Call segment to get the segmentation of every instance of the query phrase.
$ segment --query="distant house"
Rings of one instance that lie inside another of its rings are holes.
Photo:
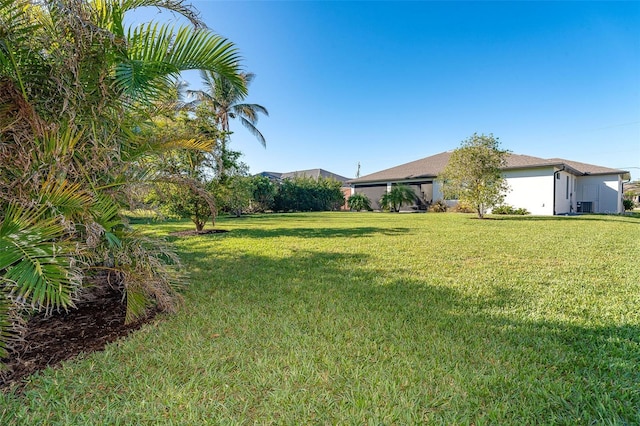
[[[349,181],[349,178],[342,176],[336,174],[323,169],[317,168],[315,169],[303,170],[283,173],[277,172],[267,172],[267,171],[259,173],[260,176],[264,176],[276,181],[298,177],[306,177],[316,179],[321,178],[319,177],[333,179],[341,182],[345,182]]]
[[[623,182],[631,177],[628,171],[620,170],[556,158],[544,159],[525,155],[509,154],[507,158],[507,165],[502,171],[510,188],[504,203],[517,208],[524,208],[534,215],[554,215],[576,213],[623,213],[622,198],[622,190]],[[352,186],[352,193],[363,193],[369,197],[375,210],[379,208],[379,199],[395,184],[406,184],[413,188],[416,195],[415,203],[412,209],[425,209],[432,203],[442,199],[441,184],[437,179],[446,166],[452,153],[448,151],[348,181]]]
[[[303,170],[283,173],[277,172],[271,172],[265,171],[258,174],[258,175],[266,177],[276,182],[279,182],[286,179],[290,179],[298,177],[304,177],[318,180],[321,177],[327,179],[331,179],[342,182],[342,190],[346,201],[351,194],[351,186],[348,184],[349,178],[318,168],[315,169]],[[348,207],[345,201],[345,205],[341,206],[341,210],[348,210]]]
[[[633,201],[636,205],[640,204],[640,181],[633,181],[635,182],[625,183],[623,191],[624,196],[629,199]]]

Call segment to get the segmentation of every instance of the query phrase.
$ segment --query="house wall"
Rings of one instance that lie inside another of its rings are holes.
[[[554,186],[553,167],[543,168],[515,170],[509,170],[503,174],[509,186],[509,190],[506,195],[504,203],[516,208],[524,208],[534,215],[553,215],[553,192]]]
[[[504,174],[510,189],[506,195],[504,203],[517,208],[524,208],[534,215],[553,215],[555,201],[555,214],[566,214],[578,212],[578,203],[591,202],[593,213],[622,213],[622,181],[619,175],[576,176],[564,170],[558,170],[553,167],[544,167],[526,169],[508,170]],[[420,181],[416,180],[402,182],[410,185],[416,193],[417,198],[422,198],[425,203],[434,202],[444,199],[442,192],[442,183],[436,180],[430,181]],[[370,197],[373,209],[380,209],[379,201],[382,196],[391,187],[391,182],[371,184],[355,185],[354,193],[362,193]],[[450,206],[455,205],[457,200],[446,200]]]
[[[348,204],[348,200],[351,195],[352,191],[352,188],[350,187],[343,186],[341,189],[342,192],[345,200],[345,202],[340,208],[340,210],[349,210]]]
[[[371,202],[371,207],[375,210],[379,210],[380,208],[379,202],[383,195],[383,194],[387,192],[387,183],[380,183],[378,184],[374,184],[356,185],[353,189],[354,193],[363,194],[369,198]]]
[[[558,171],[555,176],[556,189],[555,196],[555,214],[561,215],[562,214],[568,214],[576,212],[576,199],[575,195],[576,183],[576,176],[565,171]]]
[[[434,183],[430,180],[419,180],[415,179],[406,181],[396,182],[397,181],[382,183],[355,184],[352,188],[352,193],[357,193],[366,195],[371,200],[371,205],[374,210],[381,210],[380,200],[385,193],[391,190],[394,185],[401,184],[409,186],[413,191],[415,195],[415,199],[413,205],[405,205],[401,207],[401,211],[407,211],[426,210],[429,204],[433,201],[434,189]]]
[[[621,195],[622,191],[622,182],[619,175],[599,175],[595,176],[580,176],[577,178],[576,193],[576,201],[583,202],[592,202],[592,213],[622,213],[623,211]]]

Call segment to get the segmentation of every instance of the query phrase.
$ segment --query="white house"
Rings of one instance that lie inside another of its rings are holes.
[[[524,155],[508,154],[506,167],[502,170],[510,189],[506,196],[504,203],[517,208],[524,208],[534,215],[555,215],[575,213],[622,213],[622,183],[630,179],[630,173],[626,171],[561,159],[545,159]],[[352,186],[352,193],[362,193],[368,196],[372,202],[374,208],[379,208],[378,200],[395,184],[406,184],[412,187],[417,195],[413,209],[426,209],[432,202],[443,199],[441,185],[437,178],[447,165],[451,152],[448,151],[348,181]]]

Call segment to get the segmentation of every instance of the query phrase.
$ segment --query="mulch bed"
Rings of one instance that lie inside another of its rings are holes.
[[[116,290],[107,289],[94,300],[78,304],[78,309],[60,312],[47,317],[43,314],[36,315],[26,324],[22,339],[14,344],[8,358],[0,360],[5,364],[0,373],[0,389],[11,387],[20,388],[22,379],[49,366],[55,366],[82,353],[89,353],[103,350],[105,345],[127,335],[153,319],[157,312],[151,312],[145,319],[125,325],[125,305],[122,300],[122,293]]]

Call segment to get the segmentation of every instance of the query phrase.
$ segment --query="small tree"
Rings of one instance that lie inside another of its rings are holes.
[[[460,147],[453,152],[445,169],[440,177],[444,196],[448,199],[456,199],[471,204],[477,213],[479,218],[483,218],[487,209],[502,203],[508,190],[506,179],[502,175],[501,169],[506,165],[506,157],[508,151],[499,149],[499,140],[492,135],[479,135],[475,133],[462,142]]]
[[[398,184],[393,186],[391,190],[383,195],[380,201],[381,207],[385,210],[389,210],[392,212],[398,212],[401,207],[406,204],[415,203],[416,195],[412,189],[408,185]]]
[[[348,201],[349,209],[357,211],[368,210],[366,211],[372,210],[371,206],[371,202],[369,198],[364,194],[359,193],[355,193],[349,197]]]
[[[147,136],[148,139],[162,141],[166,138],[177,141],[182,141],[182,145],[188,146],[193,149],[172,149],[158,153],[144,164],[149,171],[154,169],[155,183],[147,201],[160,208],[163,213],[191,219],[195,225],[197,232],[202,232],[206,223],[210,218],[213,226],[217,212],[215,197],[207,188],[214,177],[215,167],[215,158],[213,152],[216,148],[216,130],[212,127],[207,133],[203,129],[203,120],[199,117],[190,118],[185,114],[178,113],[171,117],[160,118],[156,117],[156,127],[152,128]]]

